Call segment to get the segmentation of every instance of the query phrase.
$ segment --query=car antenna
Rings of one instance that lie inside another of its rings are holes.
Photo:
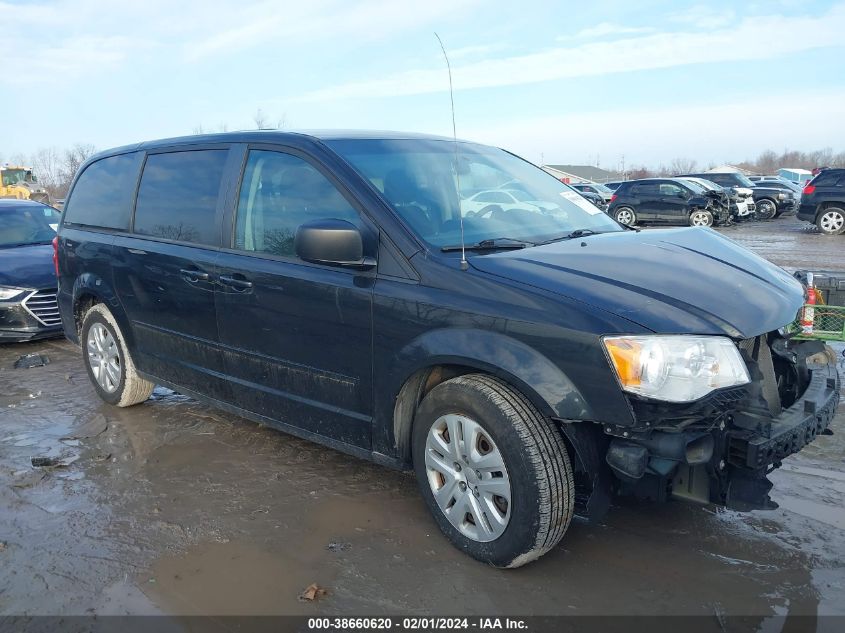
[[[461,195],[458,144],[456,132],[455,113],[451,69],[450,63],[447,55],[445,47],[439,35],[435,32],[434,34],[438,41],[445,59],[448,73],[452,121],[454,149],[455,154],[454,161],[454,166],[456,181],[456,191],[458,199],[458,203],[459,221],[461,237],[461,255],[460,268],[465,271],[468,270],[468,263],[466,259],[463,219],[460,201]]]

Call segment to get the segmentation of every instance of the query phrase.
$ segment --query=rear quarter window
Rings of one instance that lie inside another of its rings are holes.
[[[142,160],[141,151],[104,158],[90,164],[79,176],[65,205],[64,212],[64,223],[122,230],[127,230],[129,226],[133,198]]]
[[[843,186],[843,182],[845,182],[845,172],[821,172],[812,183],[815,187],[820,187]]]
[[[133,230],[137,233],[172,240],[209,245],[218,245],[220,241],[220,230],[215,218],[228,150],[224,149],[182,151],[149,155],[145,164],[138,193]]]

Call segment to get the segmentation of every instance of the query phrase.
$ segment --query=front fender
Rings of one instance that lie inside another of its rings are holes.
[[[497,332],[465,328],[449,328],[429,331],[414,340],[397,355],[396,372],[394,376],[402,378],[389,393],[396,393],[407,378],[417,371],[428,366],[443,365],[458,365],[469,366],[496,376],[511,384],[525,395],[547,416],[575,420],[591,419],[593,413],[588,403],[573,383],[560,369],[541,353],[525,344],[506,335]]]
[[[424,392],[424,387],[432,369],[445,366],[468,368],[496,376],[524,394],[545,416],[572,421],[595,419],[595,413],[592,406],[565,372],[541,352],[506,334],[494,331],[469,328],[441,328],[420,334],[392,356],[389,367],[377,370],[375,378],[375,419],[379,421],[374,428],[374,451],[400,459],[408,464],[410,456],[410,436],[414,412]]]

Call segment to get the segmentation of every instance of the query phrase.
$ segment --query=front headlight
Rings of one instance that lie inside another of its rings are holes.
[[[609,357],[624,390],[638,395],[669,402],[688,402],[696,400],[717,389],[750,383],[747,369],[736,346],[729,338],[710,336],[665,335],[607,337],[603,339]]]
[[[0,301],[11,299],[15,297],[24,293],[25,289],[14,287],[0,286]]]
[[[782,200],[786,198],[787,197],[785,193],[778,193],[777,196],[779,200]]]

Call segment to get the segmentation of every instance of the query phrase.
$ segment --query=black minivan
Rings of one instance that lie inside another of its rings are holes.
[[[312,133],[250,132],[171,139],[124,147],[97,155],[82,167],[70,190],[58,238],[59,304],[66,336],[81,344],[85,367],[100,398],[119,407],[141,403],[157,383],[259,422],[392,467],[413,469],[433,518],[452,543],[478,559],[503,568],[520,566],[545,553],[561,539],[574,514],[599,518],[615,495],[630,494],[662,501],[672,497],[746,508],[768,506],[769,470],[827,429],[838,402],[839,380],[820,343],[795,341],[780,333],[802,305],[802,288],[791,276],[707,228],[638,231],[622,226],[544,171],[504,150],[429,136],[385,133]],[[530,203],[474,208],[467,201],[477,190],[523,190]]]

